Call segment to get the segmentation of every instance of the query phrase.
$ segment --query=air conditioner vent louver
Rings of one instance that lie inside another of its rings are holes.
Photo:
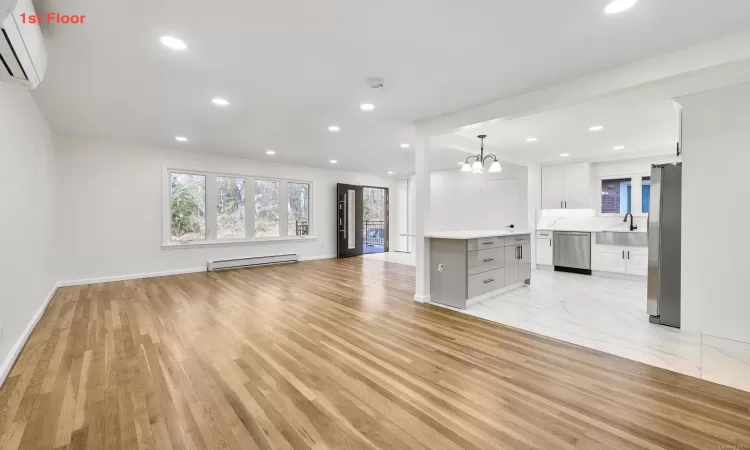
[[[9,77],[23,81],[28,81],[28,77],[19,60],[16,52],[12,45],[5,29],[0,26],[0,60]]]

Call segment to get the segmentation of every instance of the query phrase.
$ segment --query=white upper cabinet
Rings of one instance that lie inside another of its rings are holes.
[[[566,179],[565,166],[542,167],[542,207],[545,209],[560,209],[564,208]]]
[[[547,209],[582,209],[591,208],[591,179],[590,175],[591,169],[590,164],[584,163],[560,166],[542,167],[542,208]]]

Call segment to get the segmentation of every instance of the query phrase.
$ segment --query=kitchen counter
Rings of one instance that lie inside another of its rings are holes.
[[[476,239],[490,237],[515,236],[518,235],[527,235],[531,232],[522,230],[520,231],[506,229],[504,230],[479,230],[457,231],[449,231],[429,232],[425,233],[425,237],[429,238],[446,239],[458,239],[462,240],[469,239]]]
[[[581,232],[587,232],[591,233],[604,232],[631,233],[646,233],[647,231],[644,226],[642,230],[639,226],[639,229],[632,231],[629,230],[629,225],[624,224],[613,227],[605,228],[583,227],[546,227],[538,228],[537,231],[558,231]]]
[[[430,232],[425,234],[429,239],[431,301],[437,303],[465,310],[467,305],[531,283],[531,234],[527,231],[507,230],[477,230]]]

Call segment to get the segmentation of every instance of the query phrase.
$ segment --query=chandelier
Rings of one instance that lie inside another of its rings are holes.
[[[484,140],[488,135],[479,135],[478,137],[481,141],[480,153],[475,156],[469,156],[466,160],[461,169],[461,172],[469,172],[477,174],[484,173],[484,167],[485,163],[489,158],[493,161],[489,167],[488,172],[491,173],[498,173],[502,171],[502,168],[496,156],[492,154],[484,155]],[[473,158],[473,163],[470,162]]]

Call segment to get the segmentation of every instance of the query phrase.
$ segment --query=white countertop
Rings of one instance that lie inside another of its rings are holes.
[[[560,231],[583,232],[588,232],[592,233],[599,232],[607,232],[630,233],[646,233],[647,230],[645,228],[632,231],[629,230],[629,225],[623,223],[624,227],[619,225],[614,227],[606,228],[579,227],[579,228],[574,227],[568,228],[560,227],[556,227],[538,228],[537,231]]]
[[[502,236],[525,235],[530,233],[529,231],[521,230],[487,230],[449,231],[429,232],[425,233],[425,237],[431,238],[448,239],[473,239],[489,237]]]

